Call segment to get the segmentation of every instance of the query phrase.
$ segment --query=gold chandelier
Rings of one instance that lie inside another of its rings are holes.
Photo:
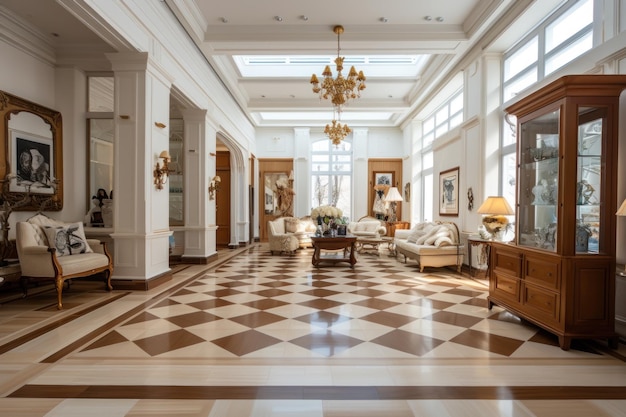
[[[366,78],[361,70],[357,73],[353,65],[346,79],[342,74],[344,57],[340,57],[340,34],[344,33],[344,28],[339,25],[334,27],[333,32],[337,34],[338,39],[337,56],[335,60],[337,76],[334,80],[330,66],[326,66],[322,74],[324,78],[320,87],[320,82],[315,74],[312,75],[310,82],[313,86],[313,92],[320,95],[320,99],[330,99],[337,112],[341,112],[345,104],[350,100],[360,97],[360,91],[366,88],[365,82]]]
[[[352,131],[347,124],[342,124],[336,120],[332,119],[332,124],[327,124],[325,128],[324,132],[330,139],[334,145],[339,145],[344,138]]]

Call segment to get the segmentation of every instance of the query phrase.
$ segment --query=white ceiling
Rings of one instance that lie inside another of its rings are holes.
[[[313,2],[286,0],[161,0],[173,11],[246,114],[256,126],[324,126],[332,117],[331,105],[312,92],[309,80],[313,72],[320,78],[326,61],[332,61],[337,55],[337,36],[333,31],[334,25],[342,25],[346,30],[341,36],[341,56],[356,61],[355,68],[365,73],[367,87],[359,98],[348,105],[340,119],[352,126],[400,126],[416,115],[444,81],[454,78],[466,62],[468,50],[472,47],[504,49],[509,46],[508,32],[518,37],[563,0],[392,0],[320,0]],[[54,0],[0,0],[0,6],[11,10],[40,29],[61,60],[73,60],[87,70],[93,70],[93,60],[79,59],[77,53],[93,56],[112,49]],[[263,62],[257,65],[246,65],[247,58],[289,62],[284,64]],[[347,63],[344,75],[350,70]]]

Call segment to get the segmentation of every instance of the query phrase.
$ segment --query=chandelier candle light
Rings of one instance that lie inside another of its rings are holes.
[[[342,74],[344,57],[340,57],[340,36],[344,31],[343,26],[337,25],[332,30],[338,36],[337,57],[335,60],[337,76],[334,80],[330,66],[326,66],[322,74],[324,78],[320,87],[320,82],[315,74],[312,75],[310,82],[313,86],[312,91],[320,94],[320,99],[330,99],[333,105],[339,113],[342,111],[344,105],[350,100],[360,97],[360,91],[366,88],[365,82],[366,78],[361,70],[357,73],[353,65],[345,79]]]
[[[476,213],[483,214],[487,214],[483,218],[482,222],[486,230],[491,234],[491,238],[497,240],[501,241],[502,239],[503,232],[507,230],[509,223],[507,216],[515,214],[513,210],[505,198],[500,196],[490,196],[485,201],[478,209]]]

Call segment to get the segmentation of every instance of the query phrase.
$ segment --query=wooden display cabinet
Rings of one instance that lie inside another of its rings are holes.
[[[618,340],[615,330],[615,247],[618,127],[619,96],[626,87],[626,75],[575,75],[561,78],[507,108],[506,112],[517,117],[517,176],[516,241],[508,244],[496,242],[492,243],[489,300],[489,308],[496,304],[558,336],[561,349],[569,350],[572,338],[608,338],[611,347],[616,347]]]

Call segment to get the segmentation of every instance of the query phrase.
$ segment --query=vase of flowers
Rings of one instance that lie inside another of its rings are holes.
[[[333,206],[326,205],[315,208],[311,211],[311,217],[318,220],[318,226],[322,225],[323,233],[328,234],[330,229],[331,223],[334,224],[336,223],[335,219],[340,219],[343,215],[342,210],[338,208]]]

